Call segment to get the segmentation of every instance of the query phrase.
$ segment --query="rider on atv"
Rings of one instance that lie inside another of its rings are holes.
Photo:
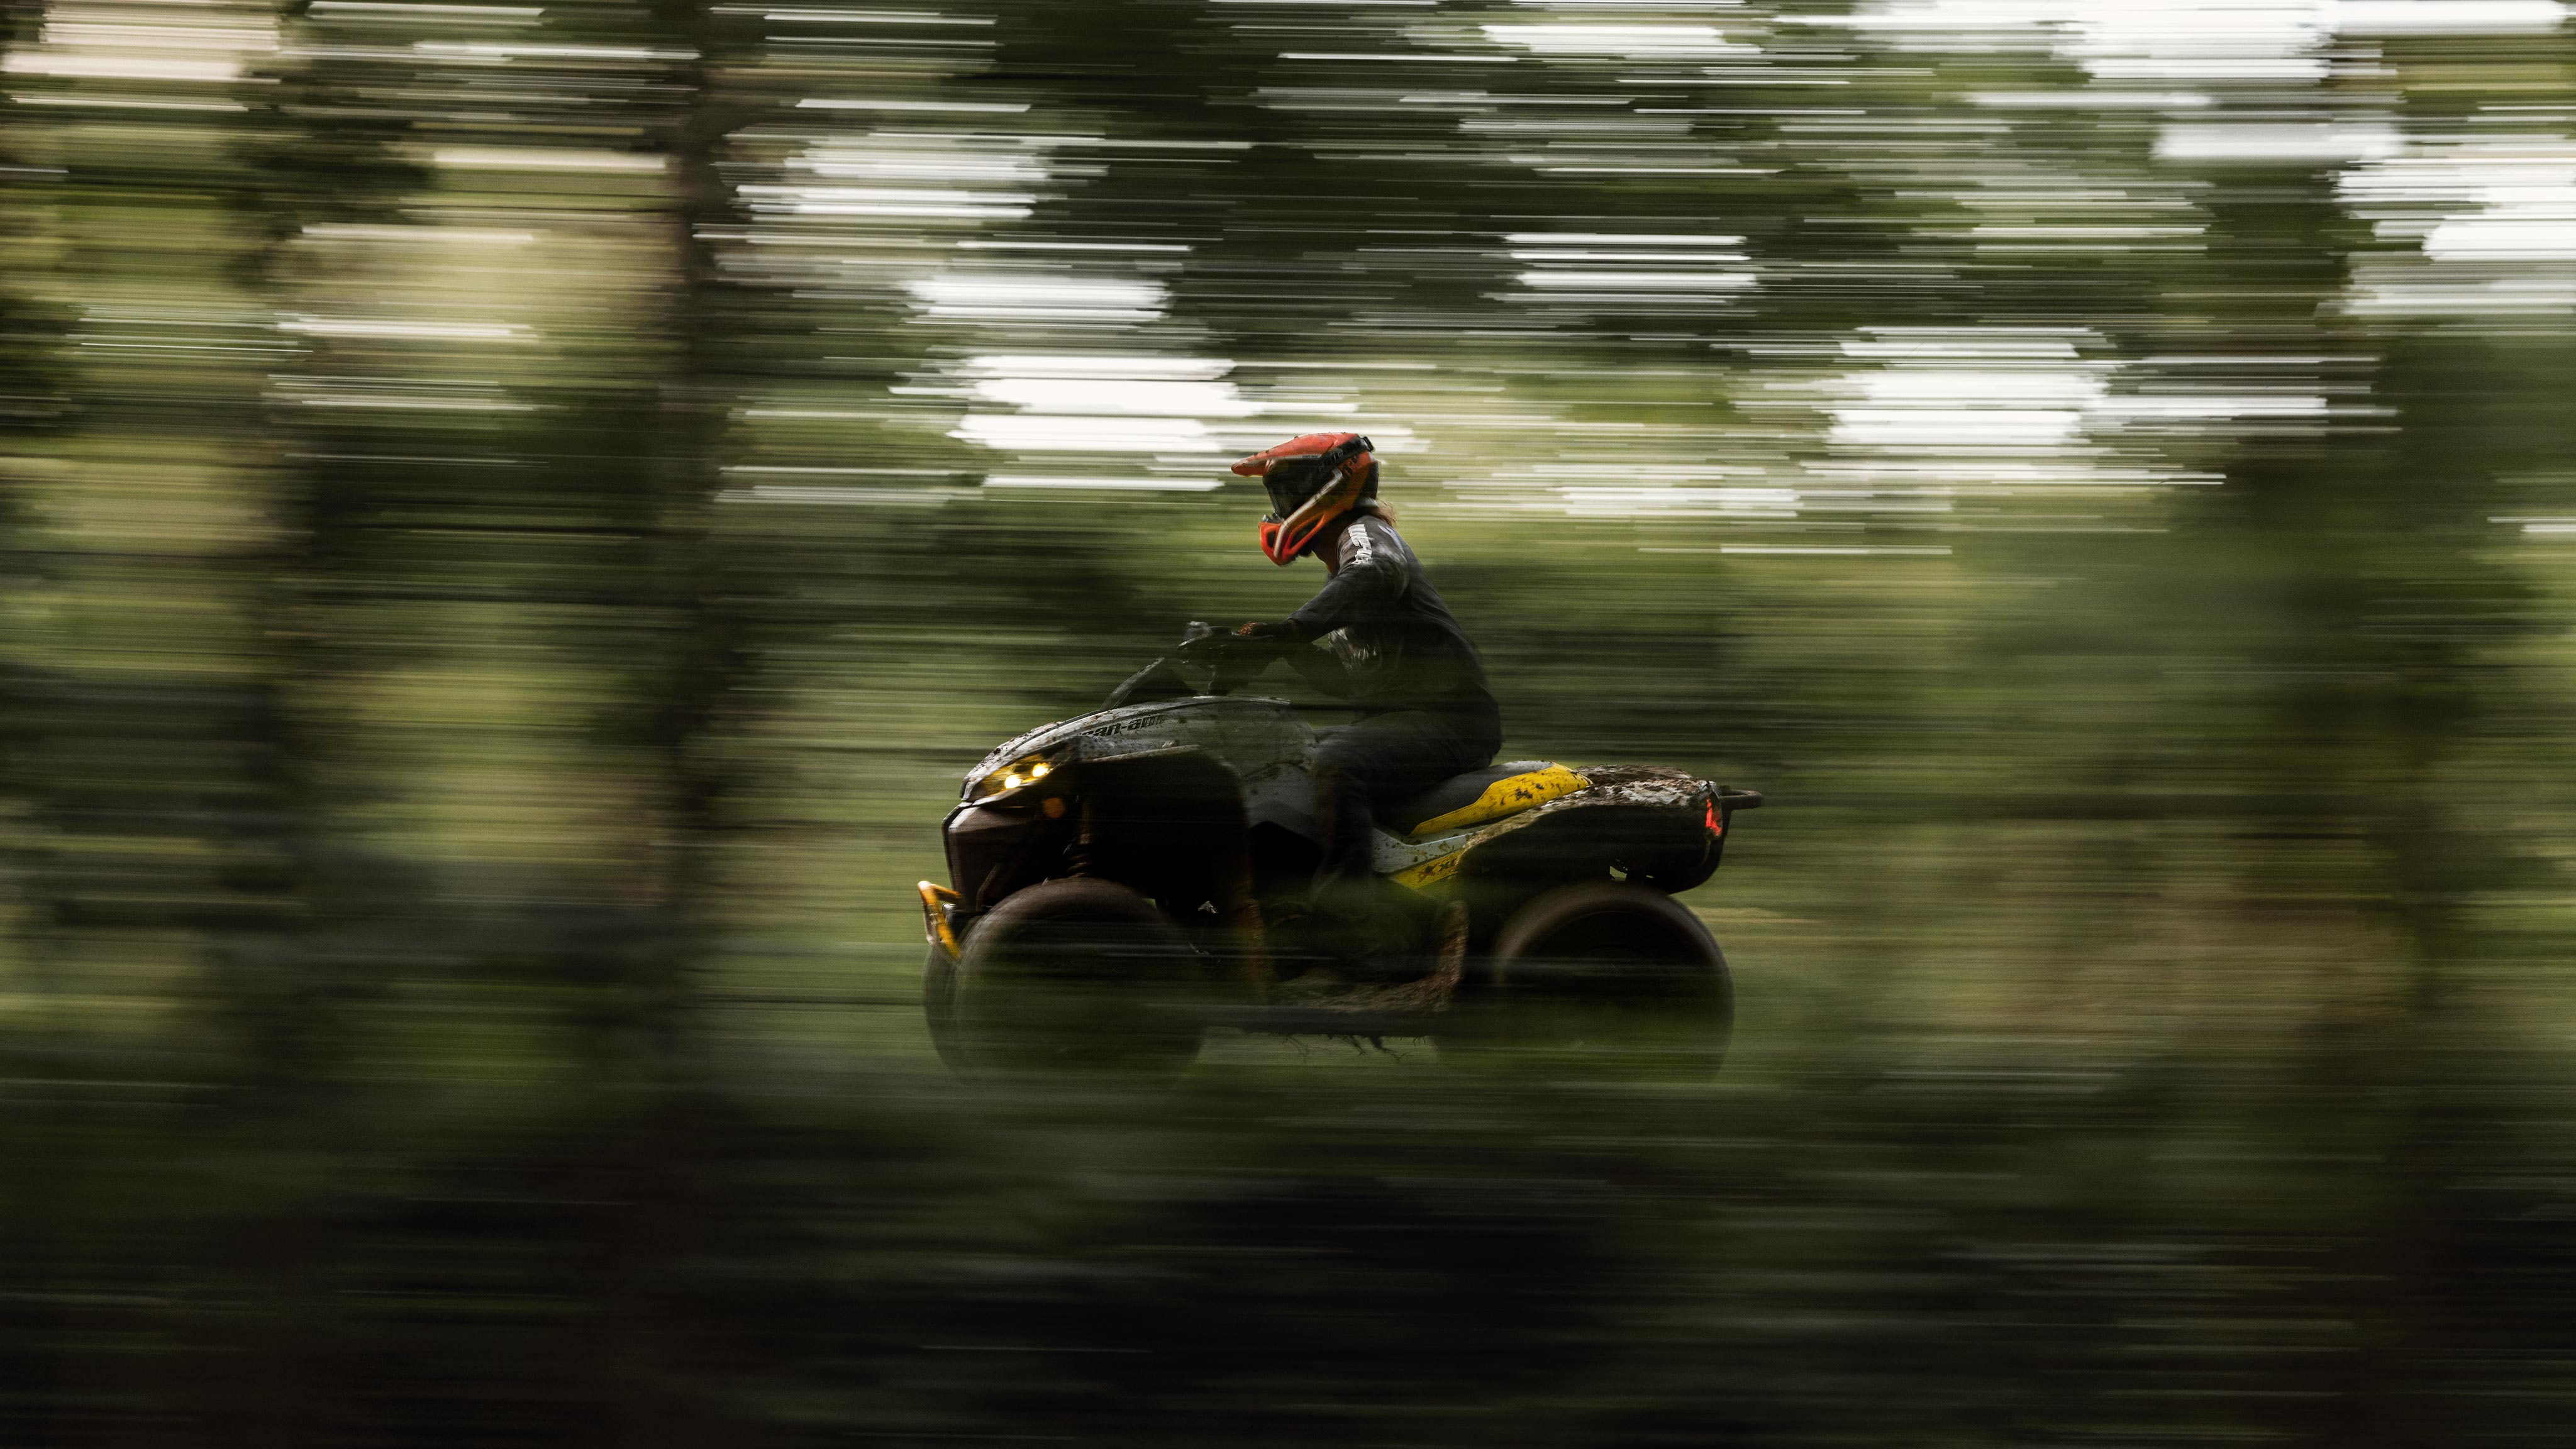
[[[1235,638],[1272,644],[1315,688],[1359,706],[1355,722],[1324,734],[1314,753],[1313,779],[1323,853],[1309,904],[1319,916],[1347,924],[1352,958],[1377,955],[1381,909],[1371,865],[1373,811],[1491,762],[1500,744],[1500,717],[1477,651],[1377,499],[1379,469],[1368,439],[1355,433],[1303,435],[1232,464],[1234,474],[1262,479],[1273,507],[1259,528],[1262,552],[1281,567],[1310,554],[1322,559],[1329,578],[1310,600],[1281,623],[1245,622]]]

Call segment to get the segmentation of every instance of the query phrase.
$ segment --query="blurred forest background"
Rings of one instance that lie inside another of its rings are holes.
[[[2044,1445],[2563,1443],[2576,1413],[2576,724],[2576,45],[2555,0],[1217,0],[503,4],[357,0],[9,0],[0,50],[0,1443],[34,1445],[1026,1443]],[[1174,1095],[967,1093],[938,1069],[918,1022],[918,879],[963,770],[1004,735],[1085,708],[1192,619],[1277,617],[1317,581],[1256,556],[1257,494],[1221,463],[1301,430],[1350,427],[1379,440],[1389,500],[1493,666],[1515,755],[1675,764],[1770,794],[1695,903],[1734,958],[1739,1049],[1713,1087],[1566,1094],[1455,1080],[1406,1043],[1218,1052]]]

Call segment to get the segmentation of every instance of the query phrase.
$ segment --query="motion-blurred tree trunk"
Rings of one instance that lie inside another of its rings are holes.
[[[747,585],[725,555],[715,510],[722,485],[719,457],[735,389],[728,383],[740,342],[732,334],[715,234],[734,214],[718,161],[736,121],[724,91],[723,32],[704,0],[658,0],[656,30],[691,58],[680,67],[681,104],[656,130],[673,179],[672,240],[676,285],[667,305],[669,374],[660,382],[659,419],[645,476],[654,480],[651,573],[665,635],[650,713],[650,744],[659,762],[668,836],[660,890],[669,914],[668,934],[652,955],[646,987],[660,1052],[676,1055],[692,1022],[689,980],[717,945],[728,804],[739,783],[724,734],[739,707],[749,658],[740,614]]]

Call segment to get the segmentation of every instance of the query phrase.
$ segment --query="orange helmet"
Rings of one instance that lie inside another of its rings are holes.
[[[1260,549],[1276,564],[1286,566],[1307,551],[1325,526],[1376,493],[1377,471],[1368,437],[1353,433],[1306,434],[1237,461],[1230,468],[1235,475],[1262,478],[1273,508],[1260,525]]]

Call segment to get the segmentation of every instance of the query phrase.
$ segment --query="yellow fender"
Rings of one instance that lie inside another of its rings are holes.
[[[1482,823],[1519,812],[1590,787],[1588,778],[1560,765],[1550,765],[1542,769],[1511,776],[1490,784],[1472,803],[1418,824],[1412,833],[1413,838],[1421,839]]]
[[[1490,784],[1472,803],[1419,824],[1410,838],[1419,840],[1499,820],[1591,787],[1589,778],[1558,764],[1543,768],[1508,777]],[[1419,891],[1455,876],[1475,840],[1462,840],[1454,850],[1391,874],[1390,878],[1399,884]]]

